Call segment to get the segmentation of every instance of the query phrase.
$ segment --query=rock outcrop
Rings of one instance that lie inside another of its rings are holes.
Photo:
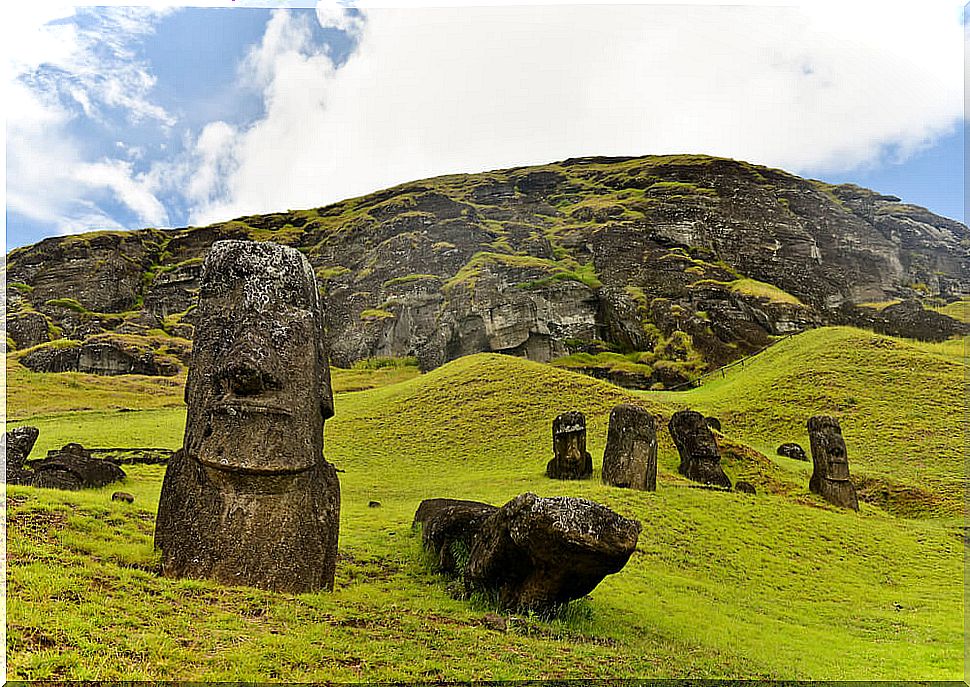
[[[333,360],[340,367],[373,356],[415,356],[425,370],[470,352],[495,351],[546,361],[590,349],[643,354],[635,367],[591,361],[584,369],[615,382],[643,388],[675,385],[763,346],[773,336],[818,325],[849,322],[842,306],[918,298],[946,302],[970,295],[970,233],[964,225],[854,185],[833,186],[742,161],[682,155],[633,158],[580,158],[544,166],[423,180],[321,208],[248,217],[200,228],[99,233],[47,239],[8,254],[8,332],[18,348],[60,337],[82,341],[109,331],[141,336],[160,331],[187,339],[198,319],[193,307],[205,251],[218,239],[256,238],[286,243],[306,254],[327,293]],[[922,336],[963,330],[958,322],[942,315],[912,317],[883,312],[880,316]]]

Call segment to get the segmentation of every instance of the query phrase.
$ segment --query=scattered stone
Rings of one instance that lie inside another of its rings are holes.
[[[112,494],[111,499],[113,501],[120,501],[128,503],[134,503],[134,497],[132,494],[125,492],[117,491]]]
[[[656,424],[652,415],[642,408],[628,404],[622,404],[613,408],[610,415],[608,435],[603,459],[602,482],[617,487],[651,491],[656,491],[657,453]]]
[[[780,445],[777,449],[777,454],[782,456],[801,461],[808,461],[809,459],[804,450],[799,444],[792,442],[788,442]]]
[[[639,522],[624,518],[605,506],[583,499],[572,497],[540,498],[530,492],[515,498],[491,515],[483,524],[474,541],[465,570],[467,586],[497,592],[499,605],[504,609],[519,609],[545,613],[553,612],[571,600],[585,597],[606,575],[619,572],[635,550],[641,527]]]
[[[375,500],[371,500],[368,504],[369,509],[370,508],[378,508],[382,506],[381,502]]]
[[[668,427],[679,453],[681,459],[678,472],[694,482],[731,489],[731,482],[721,468],[719,451],[714,436],[703,415],[695,411],[686,410],[674,413],[669,422]]]
[[[808,420],[807,424],[814,467],[809,486],[811,491],[821,496],[829,502],[842,507],[858,510],[858,502],[855,489],[849,478],[849,470],[846,447],[839,423],[836,419],[828,416],[814,416]]]
[[[546,473],[548,477],[556,479],[588,479],[592,474],[592,459],[590,454],[586,449],[586,425],[585,416],[580,411],[569,411],[556,417],[553,423],[553,439],[554,457],[547,465]]]
[[[170,577],[205,577],[224,583],[298,593],[333,588],[337,551],[340,498],[337,471],[323,457],[323,424],[334,412],[324,326],[325,315],[312,269],[300,251],[272,243],[229,240],[214,243],[203,264],[192,355],[186,387],[187,417],[184,444],[168,464],[161,492],[155,535],[155,546],[161,549],[163,574]]]
[[[36,487],[75,490],[87,488],[99,488],[126,478],[124,471],[113,463],[92,457],[90,452],[79,443],[69,443],[58,451],[48,453],[47,459],[29,462],[30,474],[29,484]]]
[[[473,501],[439,498],[422,501],[416,512],[413,524],[422,526],[422,539],[424,547],[438,555],[438,570],[447,573],[460,573],[473,546],[474,540],[486,519],[499,509],[492,505]]]
[[[482,619],[482,624],[487,628],[501,632],[506,632],[507,628],[507,621],[505,617],[495,613],[486,613]]]
[[[754,486],[748,482],[739,480],[734,486],[734,490],[739,493],[756,494],[756,490]]]
[[[706,425],[713,430],[720,432],[722,431],[722,427],[719,419],[713,416],[709,416],[705,418]]]

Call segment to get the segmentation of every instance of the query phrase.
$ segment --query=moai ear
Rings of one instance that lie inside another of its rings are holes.
[[[319,391],[322,417],[326,420],[334,416],[334,405],[331,376],[329,361],[329,348],[326,336],[326,330],[322,322],[318,330],[317,343],[320,370],[319,381],[320,387]]]

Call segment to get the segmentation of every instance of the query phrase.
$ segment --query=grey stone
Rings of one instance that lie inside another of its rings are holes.
[[[700,483],[730,489],[732,484],[721,468],[719,450],[714,437],[703,415],[695,411],[686,410],[674,413],[668,424],[669,430],[680,455],[679,473],[691,480]]]
[[[332,589],[336,562],[340,505],[339,482],[334,468],[323,456],[323,422],[334,414],[324,323],[325,315],[312,269],[304,256],[294,249],[274,244],[232,240],[216,242],[204,261],[191,362],[186,387],[188,411],[183,446],[169,462],[163,483],[155,534],[155,546],[161,549],[163,574],[172,577],[206,577],[224,583],[292,592]]]
[[[652,415],[642,408],[628,404],[622,404],[613,408],[610,415],[608,435],[603,459],[602,482],[613,486],[650,491],[656,490],[657,452],[656,424]]]
[[[787,442],[780,445],[777,449],[777,454],[783,456],[796,460],[807,462],[809,459],[804,450],[799,444],[792,442]]]

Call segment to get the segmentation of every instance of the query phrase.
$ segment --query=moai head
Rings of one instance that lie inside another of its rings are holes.
[[[602,472],[602,481],[613,486],[652,491],[656,489],[657,455],[656,424],[653,416],[642,408],[629,404],[621,404],[614,407],[610,415],[607,442],[604,452]]]
[[[187,420],[183,447],[168,463],[160,499],[155,535],[156,546],[162,550],[162,573],[175,577],[206,577],[223,582],[293,592],[333,587],[339,525],[339,483],[335,470],[323,457],[323,421],[334,414],[327,352],[324,342],[324,315],[312,269],[304,256],[292,248],[269,243],[222,241],[214,243],[203,265],[193,352],[186,386]]]
[[[592,459],[586,448],[586,423],[585,416],[580,411],[570,411],[561,414],[554,419],[552,428],[554,457],[547,465],[547,476],[559,479],[584,479],[592,475]]]
[[[816,416],[809,419],[808,428],[815,473],[818,477],[834,481],[849,481],[849,471],[846,445],[842,435],[840,425],[836,419],[828,416]]]
[[[323,421],[334,414],[327,352],[324,346],[324,319],[311,266],[298,251],[274,244],[242,241],[221,241],[214,243],[204,264],[199,297],[193,352],[185,393],[188,410],[184,449],[208,468],[249,475],[291,473],[307,470],[322,460]]]
[[[731,488],[731,482],[722,469],[720,463],[720,454],[714,437],[703,415],[695,411],[686,410],[674,413],[669,422],[668,427],[680,455],[681,460],[678,471],[689,479],[702,483]]]

